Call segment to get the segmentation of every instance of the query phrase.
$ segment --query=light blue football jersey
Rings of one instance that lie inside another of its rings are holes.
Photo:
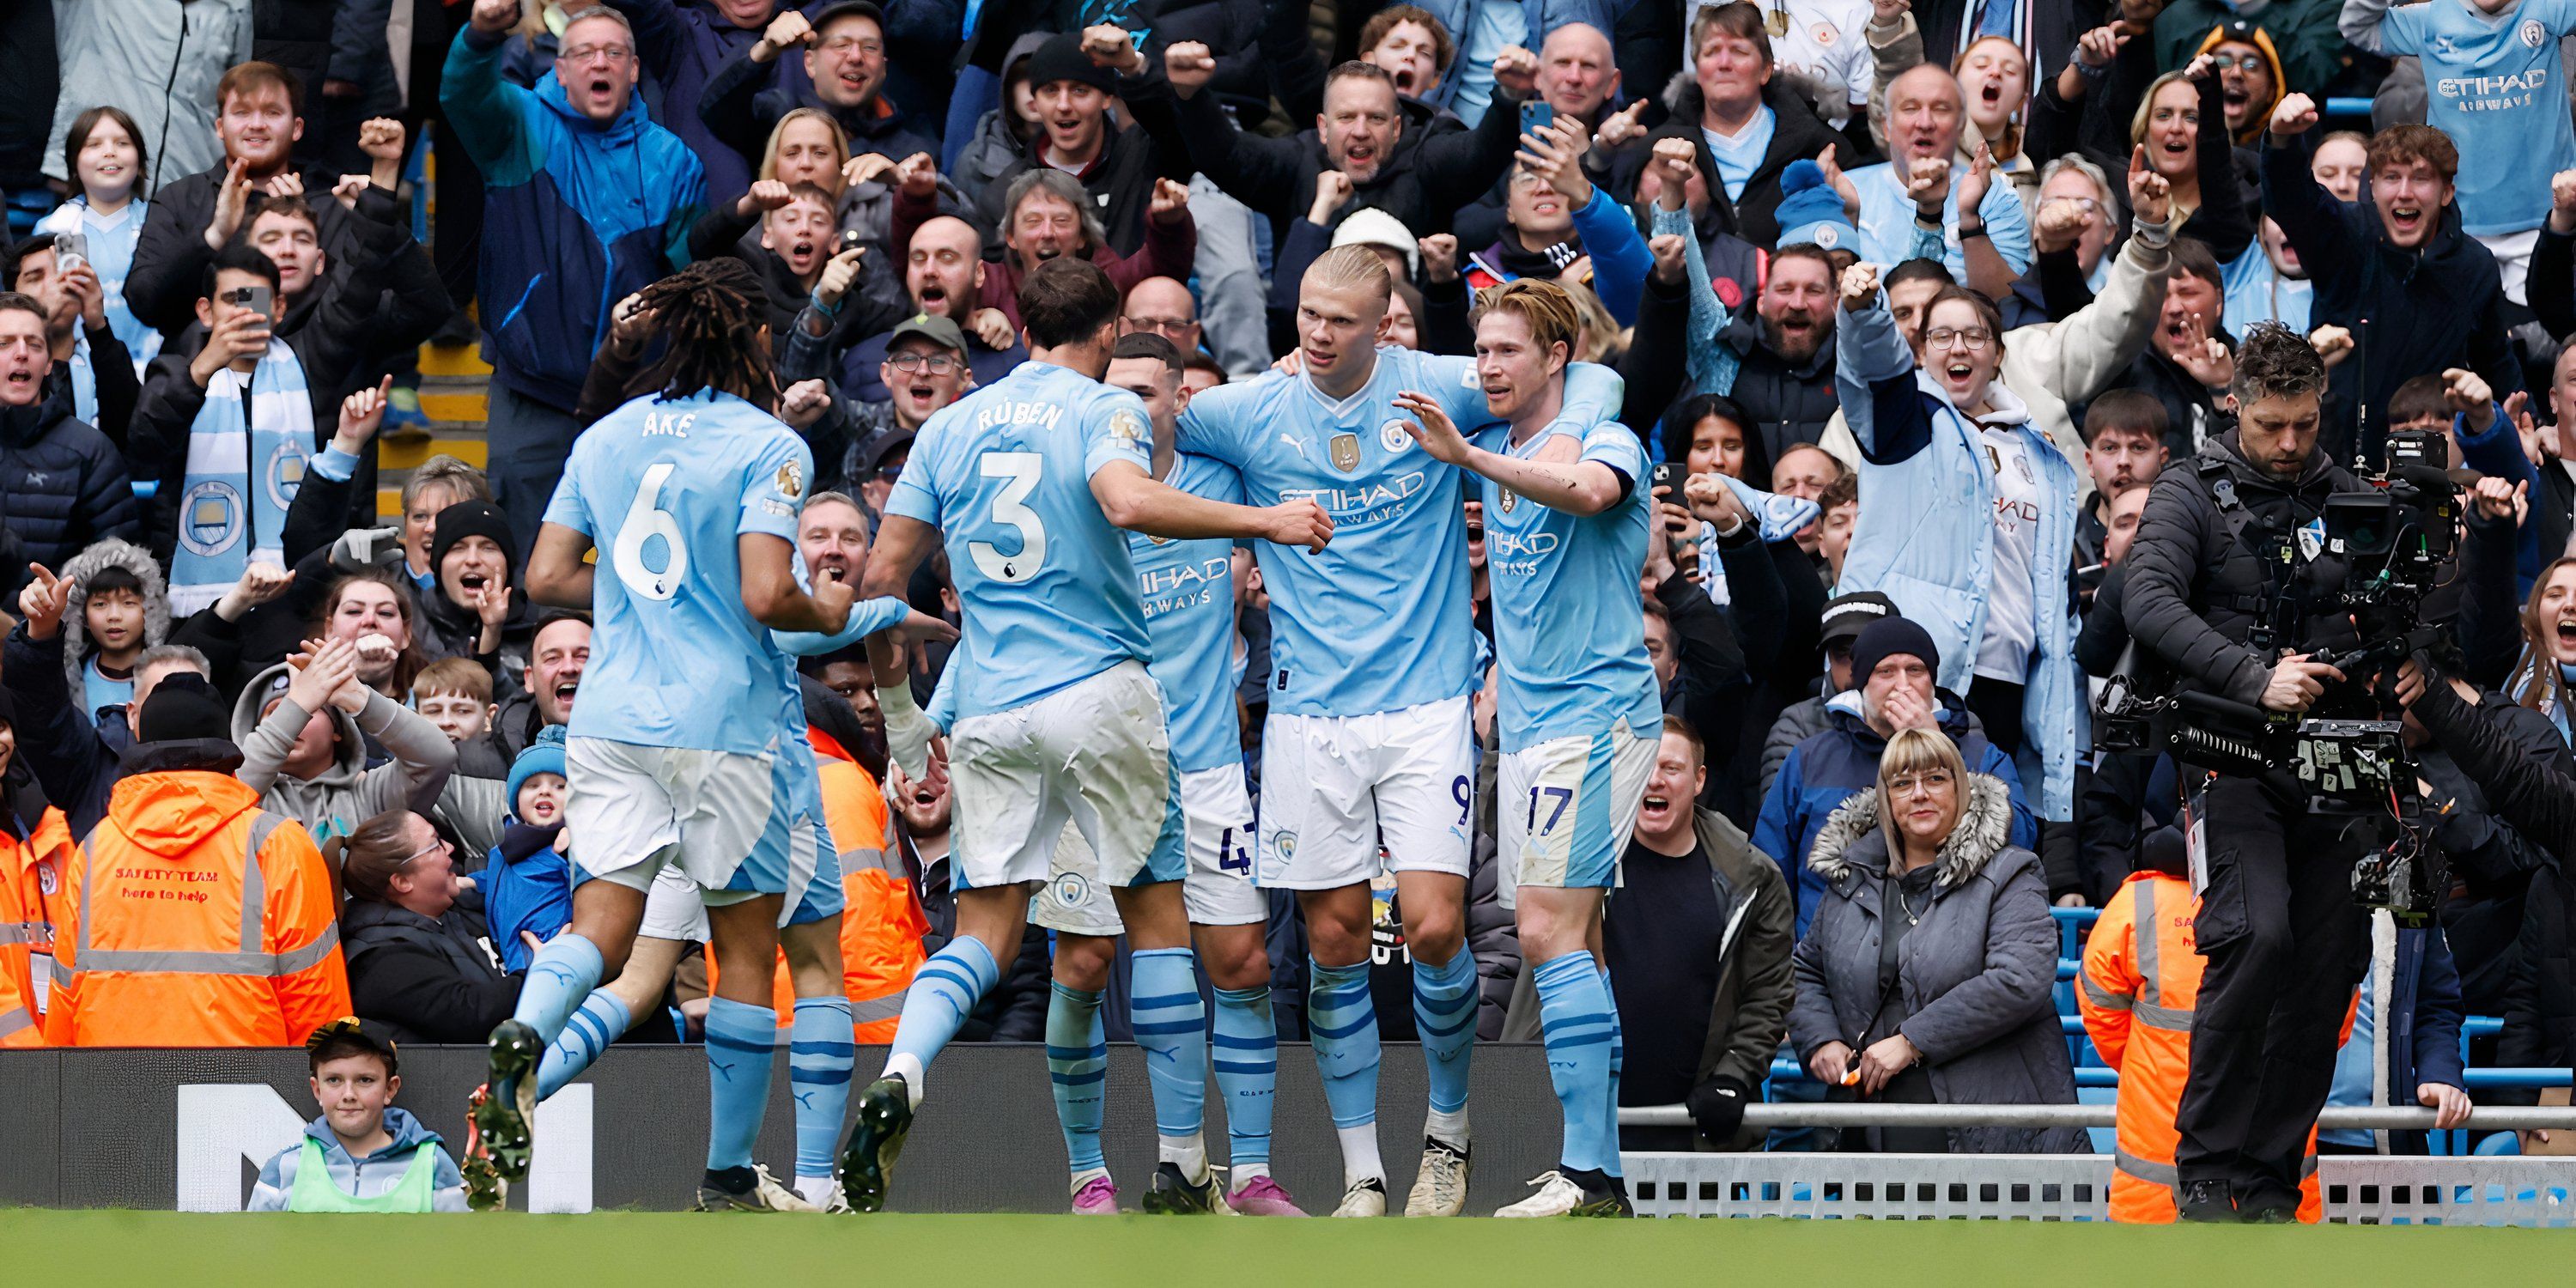
[[[1151,672],[1165,693],[1172,761],[1182,773],[1240,765],[1242,756],[1237,708],[1234,652],[1235,604],[1231,562],[1233,542],[1223,538],[1171,540],[1130,532],[1127,539],[1154,654]],[[1234,469],[1203,457],[1177,452],[1166,483],[1174,489],[1210,500],[1242,505],[1245,491]]]
[[[1031,361],[937,413],[922,428],[885,508],[940,529],[964,613],[964,670],[956,700],[960,718],[1024,706],[1131,659],[1151,663],[1152,652],[1124,532],[1108,522],[1089,487],[1092,474],[1116,461],[1150,470],[1150,422],[1141,399],[1061,366]]]
[[[2576,124],[2572,124],[2559,46],[2562,37],[2576,30],[2576,0],[2522,0],[2504,13],[2489,15],[2464,0],[2432,0],[2428,3],[2386,9],[2375,35],[2356,42],[2385,55],[2419,55],[2428,92],[2427,121],[2454,141],[2458,154],[2456,199],[2464,232],[2476,238],[2539,228],[2551,211],[2550,185],[2541,176],[2576,167]]]
[[[1311,497],[1330,514],[1336,529],[1323,554],[1263,542],[1254,546],[1274,608],[1270,710],[1292,715],[1349,716],[1396,710],[1465,695],[1475,687],[1473,629],[1460,471],[1430,458],[1403,428],[1411,418],[1394,407],[1395,395],[1409,390],[1432,396],[1468,436],[1494,425],[1472,360],[1381,346],[1368,384],[1346,399],[1330,400],[1305,376],[1269,375],[1197,394],[1179,420],[1179,446],[1236,467],[1254,506]],[[1606,368],[1579,364],[1568,374],[1568,411],[1618,407],[1624,384]]]
[[[1655,738],[1662,714],[1657,681],[1644,646],[1639,576],[1653,519],[1645,456],[1636,434],[1617,423],[1562,419],[1512,446],[1508,426],[1490,430],[1478,442],[1488,450],[1530,460],[1554,437],[1571,434],[1581,440],[1581,461],[1598,461],[1620,472],[1631,484],[1624,499],[1597,515],[1583,516],[1553,509],[1481,476],[1489,583],[1500,664],[1498,728],[1503,751],[1512,752],[1562,736],[1595,736],[1623,718],[1635,737]]]
[[[629,402],[584,431],[576,441],[543,520],[582,532],[599,547],[593,599],[595,632],[589,684],[607,700],[576,705],[569,734],[641,745],[756,753],[775,750],[781,735],[777,693],[792,678],[790,661],[742,605],[737,537],[755,532],[794,542],[797,511],[811,473],[810,453],[793,431],[767,413],[731,395],[711,391],[672,401],[649,395]]]

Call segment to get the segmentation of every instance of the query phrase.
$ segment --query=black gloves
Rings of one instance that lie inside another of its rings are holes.
[[[1741,1128],[1747,1104],[1756,1098],[1749,1087],[1737,1079],[1720,1075],[1703,1081],[1690,1092],[1687,1104],[1700,1136],[1712,1145],[1723,1147],[1729,1144]]]

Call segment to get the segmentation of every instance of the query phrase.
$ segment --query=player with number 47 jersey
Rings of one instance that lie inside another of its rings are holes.
[[[1506,422],[1468,441],[1434,400],[1411,393],[1397,402],[1419,420],[1408,428],[1429,455],[1480,475],[1500,674],[1498,891],[1515,912],[1522,949],[1537,988],[1550,1072],[1564,1115],[1562,1164],[1536,1181],[1538,1192],[1498,1216],[1626,1215],[1615,1129],[1620,1033],[1605,968],[1590,951],[1661,737],[1659,690],[1644,646],[1638,578],[1652,521],[1641,442],[1626,427],[1596,416],[1566,412],[1565,372],[1580,318],[1569,296],[1553,283],[1522,279],[1484,293],[1476,317],[1477,370],[1487,401]]]
[[[1477,432],[1498,422],[1469,360],[1380,345],[1393,283],[1373,251],[1354,245],[1320,255],[1300,283],[1298,371],[1215,388],[1196,396],[1179,421],[1179,449],[1234,465],[1252,501],[1312,498],[1332,514],[1336,539],[1319,555],[1266,545],[1256,551],[1272,605],[1273,647],[1255,883],[1298,890],[1310,942],[1310,1027],[1343,1152],[1345,1191],[1337,1216],[1383,1213],[1387,1199],[1375,1128],[1379,1041],[1368,976],[1381,837],[1393,872],[1412,968],[1415,1021],[1429,1061],[1430,1105],[1422,1167],[1406,1205],[1408,1215],[1454,1215],[1464,1210],[1470,1150],[1466,1106],[1477,994],[1473,956],[1463,948],[1475,754],[1467,695],[1475,688],[1472,608],[1459,469],[1419,449],[1396,399],[1410,391],[1436,402],[1453,422]],[[1624,391],[1615,372],[1579,363],[1564,378],[1569,415],[1606,415]]]
[[[956,937],[917,971],[883,1076],[862,1094],[841,1175],[853,1208],[878,1211],[932,1060],[1019,949],[1032,884],[1046,879],[1055,843],[1069,820],[1093,850],[1135,948],[1135,991],[1173,1002],[1148,1034],[1163,1158],[1149,1210],[1220,1211],[1225,1204],[1200,1142],[1208,1047],[1180,881],[1184,872],[1182,814],[1161,689],[1147,670],[1152,653],[1123,527],[1171,538],[1263,539],[1323,549],[1332,531],[1322,508],[1303,500],[1257,509],[1190,496],[1150,477],[1148,413],[1134,394],[1101,385],[1117,339],[1118,289],[1090,262],[1058,258],[1029,275],[1019,302],[1032,360],[930,418],[893,493],[864,578],[870,593],[899,593],[935,540],[944,544],[965,617],[963,656],[950,664],[957,713],[949,741],[955,810]],[[872,650],[881,675],[897,669],[890,650]]]

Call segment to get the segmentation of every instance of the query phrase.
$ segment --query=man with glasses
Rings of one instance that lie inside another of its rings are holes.
[[[925,221],[914,231],[903,261],[904,287],[914,314],[937,318],[962,338],[975,385],[999,380],[1028,356],[1012,325],[999,310],[978,306],[989,268],[981,258],[982,234],[963,219],[943,214]],[[837,357],[840,388],[859,404],[883,403],[893,396],[894,381],[883,368],[902,326],[858,341]],[[792,342],[781,365],[782,385],[820,372],[799,365],[801,342]]]
[[[458,140],[485,175],[486,234],[482,244],[479,288],[486,354],[492,365],[488,430],[493,501],[508,515],[521,552],[528,550],[579,426],[573,415],[591,360],[608,328],[610,306],[689,261],[686,236],[706,206],[703,168],[679,137],[651,121],[635,91],[640,70],[627,18],[598,4],[569,11],[553,69],[532,89],[519,88],[502,75],[509,38],[520,17],[520,0],[475,0],[471,21],[449,52],[439,94]]]
[[[699,106],[699,117],[713,135],[756,167],[777,121],[798,107],[817,107],[830,114],[845,131],[852,156],[875,154],[899,161],[923,153],[937,155],[938,145],[882,94],[888,70],[883,10],[869,0],[847,0],[826,6],[809,19],[796,9],[781,9],[760,40],[735,57],[709,80]],[[802,47],[801,76],[776,69],[783,53]]]
[[[819,466],[823,491],[856,488],[875,510],[890,487],[895,473],[885,465],[890,458],[897,469],[914,434],[936,413],[978,384],[965,334],[947,317],[922,312],[897,325],[888,335],[874,373],[884,395],[882,402],[835,398],[808,433],[809,442],[847,442],[846,452]]]
[[[1200,348],[1201,331],[1196,300],[1183,282],[1169,277],[1150,277],[1136,284],[1126,295],[1120,318],[1121,335],[1149,333],[1161,336],[1186,357]]]

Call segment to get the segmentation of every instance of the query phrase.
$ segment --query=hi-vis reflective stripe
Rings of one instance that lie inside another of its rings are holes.
[[[51,927],[45,922],[32,921],[13,923],[0,922],[0,947],[24,944],[41,945],[51,943]]]
[[[2156,904],[2156,881],[2138,882],[2133,934],[2136,944],[2142,985],[2132,1016],[2143,1026],[2171,1031],[2189,1032],[2193,1013],[2190,1009],[2168,1007],[2160,1004],[2160,949],[2161,927],[2158,922]]]
[[[0,1012],[0,1039],[5,1039],[17,1033],[34,1027],[34,1019],[25,1007],[14,1007]]]
[[[862,1024],[900,1018],[907,990],[899,990],[885,997],[867,1000],[851,999],[851,1008],[854,1024]]]
[[[283,819],[261,810],[253,816],[244,860],[237,951],[92,949],[94,923],[89,907],[96,884],[91,849],[85,842],[80,846],[82,869],[78,940],[72,968],[77,972],[176,973],[277,978],[312,968],[339,946],[338,923],[328,923],[312,945],[276,955],[263,951],[265,876],[258,853]]]
[[[2174,1164],[2154,1162],[2140,1157],[2123,1149],[2115,1151],[2115,1170],[2139,1180],[2162,1187],[2174,1193],[2178,1201],[2180,1185],[2178,1170]],[[2302,1181],[2316,1173],[2318,1166],[2317,1155],[2310,1153],[2302,1157],[2301,1176]]]
[[[862,847],[842,852],[838,857],[843,874],[863,870],[874,870],[897,874],[895,866],[889,862],[885,849],[871,847]]]

